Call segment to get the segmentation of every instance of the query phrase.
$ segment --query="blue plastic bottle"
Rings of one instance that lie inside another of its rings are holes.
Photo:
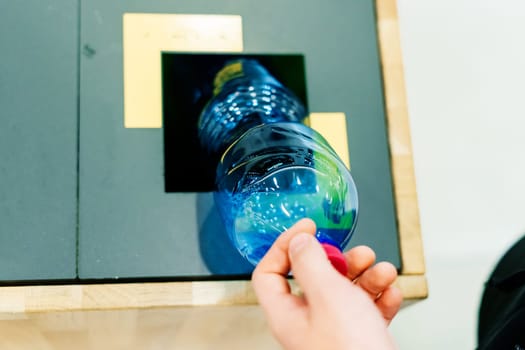
[[[349,241],[356,224],[358,203],[356,187],[349,171],[325,139],[315,131],[302,123],[306,115],[306,110],[298,98],[268,73],[257,61],[241,59],[227,63],[217,75],[215,81],[215,95],[201,113],[199,128],[199,136],[202,143],[210,152],[222,154],[216,173],[216,183],[215,202],[231,240],[241,255],[253,264],[257,264],[278,236],[300,219],[305,217],[313,219],[317,227],[316,237],[322,243],[333,264],[344,274],[346,266],[341,251]]]
[[[258,125],[282,121],[302,122],[306,116],[306,110],[298,98],[288,89],[271,76],[266,69],[253,59],[237,59],[229,62],[217,73],[214,82],[214,96],[204,108],[199,119],[199,137],[203,147],[211,153],[221,153],[247,130]]]

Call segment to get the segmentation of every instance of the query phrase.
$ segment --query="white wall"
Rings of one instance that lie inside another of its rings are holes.
[[[397,0],[414,155],[416,176],[430,296],[427,300],[402,310],[391,327],[401,349],[473,349],[476,344],[477,311],[484,281],[503,252],[525,232],[525,0]]]

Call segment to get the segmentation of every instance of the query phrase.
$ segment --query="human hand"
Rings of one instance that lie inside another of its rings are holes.
[[[399,290],[392,285],[397,275],[396,269],[389,263],[384,262],[373,265],[375,260],[375,254],[370,248],[362,246],[354,248],[345,253],[348,264],[348,276],[343,276],[333,268],[321,246],[313,236],[316,230],[314,222],[304,218],[280,236],[257,266],[252,275],[252,282],[260,304],[264,311],[270,327],[276,338],[287,350],[330,349],[395,349],[392,338],[387,329],[387,325],[396,314],[402,301],[402,296]],[[301,295],[292,294],[287,278],[290,269],[301,290]]]

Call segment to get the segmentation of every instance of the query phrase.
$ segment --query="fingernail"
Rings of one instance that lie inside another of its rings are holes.
[[[309,235],[304,233],[301,233],[292,238],[289,245],[289,249],[291,254],[295,254],[299,252],[311,241],[312,237],[312,236]]]

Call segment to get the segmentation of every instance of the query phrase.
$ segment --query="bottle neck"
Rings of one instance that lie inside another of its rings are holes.
[[[278,87],[282,87],[282,84],[277,81],[265,68],[256,61],[251,59],[237,59],[228,62],[216,75],[213,83],[214,87],[213,94],[215,96],[219,95],[221,91],[228,89],[229,85],[234,84],[238,84],[251,85],[255,82],[264,83]]]
[[[199,119],[199,138],[203,148],[213,155],[220,155],[225,150],[238,138],[248,130],[259,125],[280,122],[302,122],[306,116],[306,110],[301,101],[288,89],[279,82],[261,65],[254,59],[239,59],[228,62],[216,75],[214,81],[214,95],[203,109]]]

